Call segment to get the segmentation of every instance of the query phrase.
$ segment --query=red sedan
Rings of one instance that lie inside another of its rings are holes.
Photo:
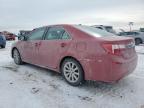
[[[135,49],[135,44],[133,38],[115,36],[112,34],[99,29],[87,26],[81,25],[51,25],[53,26],[48,26],[35,29],[29,34],[27,36],[23,36],[20,41],[16,42],[13,46],[11,52],[14,59],[15,63],[19,65],[24,62],[36,65],[56,71],[62,73],[66,81],[70,84],[74,86],[81,84],[85,80],[93,80],[107,82],[114,82],[118,81],[125,76],[133,72],[136,67],[137,63],[137,55]]]
[[[9,34],[5,34],[6,40],[15,40],[15,36],[16,37],[14,34],[8,33]]]

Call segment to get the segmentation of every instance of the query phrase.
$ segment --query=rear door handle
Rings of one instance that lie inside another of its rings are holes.
[[[66,45],[66,43],[61,43],[61,47],[65,47]]]
[[[37,42],[39,43],[35,43],[36,48],[37,47],[41,45],[41,42]]]

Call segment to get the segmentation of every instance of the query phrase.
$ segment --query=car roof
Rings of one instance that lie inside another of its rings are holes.
[[[56,24],[54,25],[48,25],[36,28],[34,28],[31,32],[35,30],[47,27],[54,27],[58,26],[67,27],[72,27],[77,24]]]

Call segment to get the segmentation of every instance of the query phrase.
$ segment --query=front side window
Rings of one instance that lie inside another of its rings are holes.
[[[0,40],[6,40],[5,36],[4,35],[0,35]]]
[[[129,35],[135,35],[135,32],[130,32]]]
[[[125,34],[130,35],[131,35],[131,32],[128,32]]]
[[[137,32],[135,32],[135,35],[139,35],[139,33]]]
[[[45,28],[42,28],[38,29],[34,31],[29,35],[28,36],[27,40],[42,40],[43,35],[45,31]]]

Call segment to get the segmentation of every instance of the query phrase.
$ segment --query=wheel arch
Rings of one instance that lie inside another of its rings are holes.
[[[141,41],[142,44],[143,40],[139,37],[137,37],[136,36],[135,41],[138,39]]]
[[[61,74],[61,70],[62,62],[63,64],[64,60],[69,59],[73,59],[78,62],[81,67],[83,71],[83,77],[85,80],[85,72],[83,67],[80,61],[76,58],[72,56],[67,56],[63,57],[60,61],[59,66],[59,71]]]

